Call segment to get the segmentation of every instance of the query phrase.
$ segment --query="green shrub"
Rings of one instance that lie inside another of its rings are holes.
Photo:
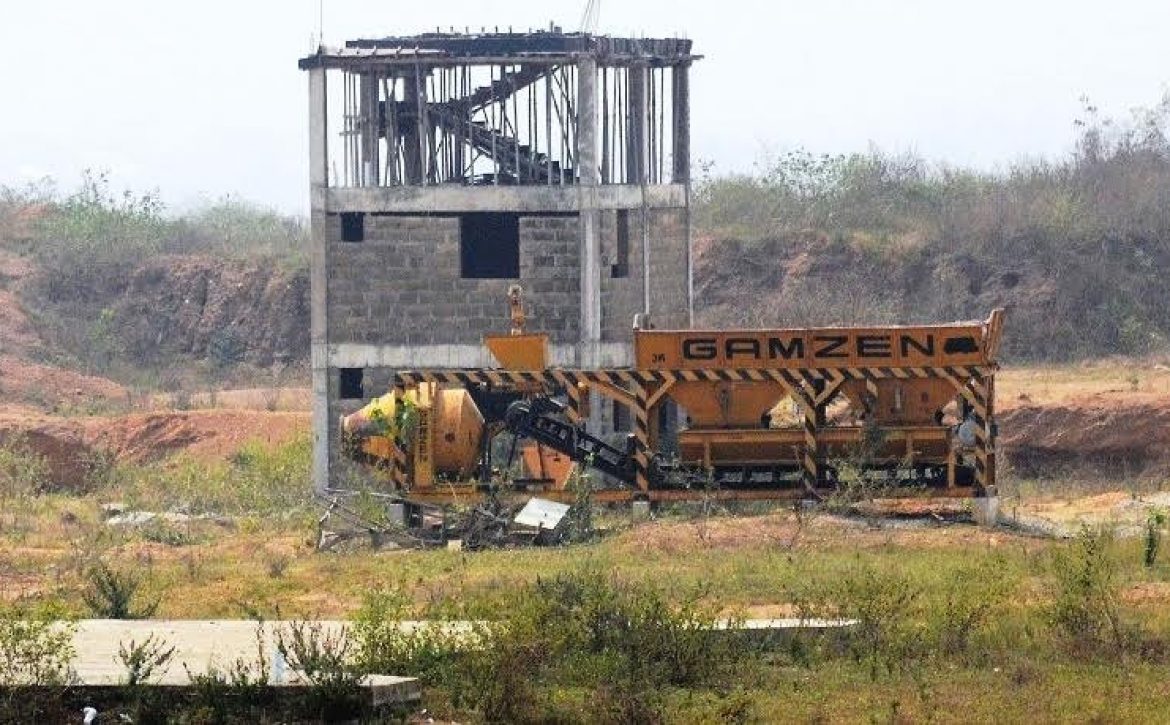
[[[141,528],[140,535],[143,540],[168,546],[175,547],[189,546],[198,543],[199,538],[192,533],[189,526],[186,530],[177,527],[162,520],[156,519]]]
[[[992,652],[991,629],[1019,578],[1003,557],[989,556],[956,566],[913,572],[877,566],[861,555],[840,570],[803,570],[785,592],[802,619],[854,620],[854,624],[827,635],[813,633],[794,638],[788,654],[800,665],[808,666],[842,652],[867,668],[871,677],[904,673],[919,676],[921,667],[932,661],[983,660]]]
[[[1015,582],[1006,560],[1000,556],[989,555],[964,564],[947,573],[926,596],[928,639],[934,646],[936,655],[951,658],[984,654],[973,650],[977,640],[1000,614]]]
[[[282,260],[291,267],[300,268],[306,266],[305,252],[307,248],[308,228],[303,218],[286,215],[242,200],[234,196],[225,196],[213,202],[200,207],[179,218],[176,222],[175,234],[178,248],[211,252],[218,256],[235,257],[272,257]]]
[[[309,512],[311,504],[311,487],[308,482],[311,458],[311,442],[306,435],[282,444],[273,445],[256,441],[247,443],[226,462],[204,461],[184,454],[164,465],[124,466],[119,472],[127,500],[133,507],[148,510],[181,510],[194,514],[212,513],[227,515],[293,515]]]
[[[54,685],[67,684],[71,677],[70,665],[75,655],[72,639],[77,627],[57,610],[38,610],[0,603],[0,686],[25,685]]]
[[[854,620],[845,638],[846,646],[852,658],[868,667],[872,678],[881,673],[893,673],[923,657],[928,647],[923,638],[925,629],[920,618],[924,589],[921,583],[897,571],[879,570],[866,560],[858,558],[844,570],[831,577],[810,575],[789,591],[789,597],[796,605],[801,618],[809,619]]]
[[[0,532],[22,537],[35,528],[34,514],[36,506],[35,494],[51,488],[50,474],[46,459],[30,449],[21,438],[0,440]]]
[[[1154,509],[1148,514],[1145,529],[1143,560],[1144,566],[1148,569],[1155,565],[1160,548],[1162,536],[1162,530],[1166,523],[1166,514],[1161,509]]]
[[[1164,304],[1170,243],[1170,94],[1129,123],[1100,118],[1093,107],[1085,107],[1077,150],[1063,158],[1022,163],[1003,173],[982,173],[944,167],[911,155],[894,155],[877,150],[849,155],[816,155],[799,149],[760,160],[753,174],[703,175],[694,187],[694,219],[703,248],[695,283],[711,287],[710,307],[700,311],[704,324],[794,325],[888,323],[984,316],[992,305],[1012,308],[1011,331],[1004,339],[1004,358],[1066,360],[1109,354],[1146,355],[1166,350],[1170,340],[1170,314]]]
[[[357,661],[369,672],[416,671],[430,688],[439,689],[451,707],[491,722],[575,721],[644,722],[659,721],[662,693],[672,688],[717,688],[729,684],[743,654],[725,633],[716,631],[714,617],[697,606],[695,596],[675,605],[659,589],[647,584],[626,582],[595,570],[580,570],[537,581],[519,588],[499,610],[499,618],[454,632],[432,626],[418,630],[400,625],[414,613],[409,599],[397,589],[370,595],[353,624]]]
[[[108,564],[99,561],[86,572],[86,587],[82,592],[82,599],[96,617],[107,619],[147,619],[154,615],[160,603],[158,599],[140,607],[135,604],[143,578],[132,572],[113,569]]]
[[[1076,655],[1099,656],[1102,651],[1112,651],[1116,656],[1124,653],[1131,634],[1122,619],[1120,604],[1121,577],[1117,560],[1114,531],[1107,526],[1093,527],[1085,525],[1071,546],[1054,553],[1051,570],[1052,600],[1046,615],[1056,633]]]
[[[46,459],[29,448],[25,440],[19,437],[0,440],[0,501],[11,499],[19,499],[47,489],[51,484],[50,473]]]
[[[323,722],[334,722],[359,716],[363,707],[360,688],[363,676],[361,670],[353,664],[350,651],[350,640],[346,631],[330,632],[319,622],[296,621],[275,632],[277,652],[285,661],[291,670],[311,685],[304,697],[308,715],[313,714]]]
[[[453,671],[456,654],[463,643],[461,635],[439,627],[414,627],[407,623],[415,619],[412,601],[401,589],[391,587],[378,589],[367,593],[351,624],[351,630],[355,645],[355,660],[363,671],[374,674],[414,673],[429,685],[453,684]]]
[[[71,666],[76,653],[72,642],[77,626],[54,607],[35,609],[0,602],[0,723],[57,722],[61,716],[61,691],[42,691],[31,697],[22,687],[57,687],[71,683],[76,678]]]

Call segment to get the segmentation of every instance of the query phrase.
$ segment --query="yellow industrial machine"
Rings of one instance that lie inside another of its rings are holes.
[[[845,468],[898,489],[926,490],[937,495],[983,495],[995,486],[994,380],[1003,322],[1003,310],[995,310],[986,321],[914,326],[753,330],[633,330],[634,367],[584,370],[547,367],[547,337],[525,333],[521,293],[517,287],[508,291],[514,329],[507,335],[489,336],[484,340],[500,368],[402,371],[395,375],[392,391],[341,423],[346,435],[359,438],[362,453],[386,463],[394,487],[423,499],[510,486],[566,498],[565,483],[572,463],[604,473],[597,498],[669,500],[715,495],[727,498],[769,498],[816,495],[835,489]],[[593,392],[627,408],[633,431],[625,440],[604,439],[585,431],[586,403]],[[492,440],[502,434],[513,437],[505,469],[511,467],[518,445],[527,475],[509,480],[492,459]],[[680,425],[665,428],[667,405],[677,408]]]
[[[421,480],[434,481],[438,472],[458,479],[474,476],[485,431],[484,418],[466,390],[458,388],[441,388],[435,383],[424,383],[400,395],[393,391],[372,401],[356,413],[342,418],[341,429],[344,435],[357,442],[357,450],[374,460],[392,460],[396,443],[409,449],[414,471]]]

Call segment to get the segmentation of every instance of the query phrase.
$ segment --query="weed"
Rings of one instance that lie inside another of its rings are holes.
[[[358,664],[367,672],[416,671],[429,686],[441,690],[455,708],[473,712],[486,721],[581,720],[654,722],[661,719],[661,691],[674,687],[713,687],[729,682],[737,660],[735,646],[715,630],[713,617],[698,607],[699,592],[675,605],[654,586],[623,581],[591,568],[539,579],[515,591],[496,610],[500,618],[457,631],[438,627],[414,627],[405,622],[413,613],[411,601],[400,589],[385,590],[369,597],[352,626]],[[567,692],[590,692],[587,703],[557,696]]]
[[[23,722],[52,721],[47,715],[57,704],[55,695],[49,691],[34,697],[20,690],[24,687],[57,687],[69,684],[76,679],[70,665],[76,654],[73,644],[76,625],[57,608],[37,609],[0,603],[0,722]]]
[[[125,489],[127,501],[139,508],[159,510],[185,510],[192,514],[213,513],[232,515],[288,515],[310,511],[311,495],[307,482],[311,449],[308,436],[276,446],[269,446],[256,442],[246,444],[226,463],[208,462],[181,455],[164,466],[123,466],[119,473]]]
[[[140,536],[146,541],[173,547],[181,547],[190,546],[198,543],[198,537],[194,536],[189,526],[185,530],[156,519],[140,529]]]
[[[728,639],[715,631],[713,618],[696,608],[697,597],[673,606],[656,587],[617,580],[597,571],[585,570],[540,580],[520,592],[503,621],[481,633],[485,644],[469,656],[471,682],[477,682],[477,707],[487,719],[510,720],[533,716],[534,690],[541,682],[556,687],[582,687],[594,693],[591,706],[605,720],[651,722],[661,718],[659,696],[663,688],[678,686],[715,686],[730,673],[734,659]]]
[[[588,459],[581,464],[575,467],[567,482],[567,488],[572,492],[574,499],[573,503],[568,512],[568,524],[566,534],[568,541],[575,542],[583,542],[592,539],[595,534],[593,522],[593,489],[591,476],[589,472],[592,461]]]
[[[82,591],[82,599],[96,617],[108,619],[149,619],[157,611],[161,598],[140,607],[134,603],[144,579],[134,573],[115,570],[104,562],[100,561],[89,569],[86,578],[87,588]]]
[[[921,656],[922,637],[913,616],[924,593],[922,585],[895,571],[879,570],[866,560],[859,559],[833,579],[810,577],[788,593],[803,618],[853,619],[855,623],[850,629],[847,641],[849,652],[855,660],[866,665],[872,679],[883,673],[897,673]]]
[[[267,643],[263,621],[257,621],[254,634],[255,654],[254,659],[238,658],[223,668],[210,663],[205,672],[194,672],[184,664],[184,668],[191,683],[193,695],[191,705],[192,712],[200,715],[192,722],[229,722],[228,714],[258,714],[259,706],[263,704],[269,683],[270,662],[267,653]]]
[[[307,699],[310,710],[324,721],[334,721],[340,718],[351,717],[362,709],[359,697],[362,673],[352,665],[348,632],[345,628],[331,633],[319,622],[293,622],[275,632],[277,652],[294,672],[304,678],[311,686]]]
[[[1143,560],[1144,566],[1148,569],[1154,567],[1159,552],[1163,528],[1167,522],[1165,512],[1159,509],[1153,509],[1148,513],[1145,529]]]
[[[0,440],[0,532],[7,532],[22,537],[30,532],[34,526],[32,518],[36,502],[34,495],[50,487],[49,471],[46,459],[31,450],[22,438]]]
[[[268,576],[273,579],[279,579],[283,577],[291,561],[289,556],[281,554],[274,554],[266,557],[265,563]]]
[[[355,661],[364,672],[379,674],[411,671],[428,683],[440,683],[451,680],[454,654],[459,645],[458,636],[440,627],[412,627],[413,611],[411,599],[399,588],[392,587],[375,590],[365,595],[362,605],[355,615],[351,624]]]
[[[23,437],[14,437],[0,441],[0,500],[8,500],[26,498],[35,493],[46,490],[50,484],[50,473],[46,459],[31,449]]]
[[[973,639],[984,629],[1001,608],[1012,589],[1013,582],[1007,572],[1007,566],[1002,557],[993,556],[965,564],[948,573],[927,603],[928,635],[936,647],[938,655],[953,658],[972,654]]]
[[[119,642],[119,660],[126,670],[126,685],[132,688],[151,683],[155,678],[164,675],[177,649],[173,646],[168,647],[166,641],[152,634],[139,643],[132,639],[128,644]]]
[[[1087,656],[1098,656],[1104,647],[1119,655],[1124,652],[1129,637],[1121,618],[1120,601],[1120,576],[1116,559],[1114,533],[1111,528],[1083,526],[1071,548],[1055,552],[1052,565],[1053,599],[1047,613],[1049,622],[1074,653]]]
[[[38,610],[12,605],[0,604],[0,685],[53,685],[66,684],[71,678],[70,664],[76,654],[72,641],[77,626],[55,609]]]

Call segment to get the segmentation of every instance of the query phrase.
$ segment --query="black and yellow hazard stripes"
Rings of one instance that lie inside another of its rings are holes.
[[[636,486],[644,492],[650,489],[650,462],[655,453],[657,433],[654,423],[658,406],[678,383],[775,383],[800,406],[804,448],[799,453],[803,483],[810,490],[825,485],[824,447],[820,438],[824,429],[824,409],[849,381],[861,381],[869,398],[876,400],[879,382],[894,380],[936,379],[948,383],[965,404],[975,428],[974,465],[975,484],[982,491],[991,491],[995,483],[994,366],[875,367],[803,368],[729,368],[646,370],[618,368],[606,369],[551,369],[528,371],[489,369],[444,369],[399,371],[394,377],[394,388],[400,391],[425,383],[561,394],[566,398],[566,414],[572,424],[582,425],[589,391],[595,391],[629,408],[633,425]],[[406,487],[409,467],[407,452],[399,442],[395,447],[392,472],[396,486]]]

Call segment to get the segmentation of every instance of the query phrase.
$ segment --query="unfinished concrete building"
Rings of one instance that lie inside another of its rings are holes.
[[[693,60],[690,40],[602,37],[553,29],[536,32],[440,33],[355,41],[301,59],[309,84],[314,482],[318,490],[337,485],[337,419],[384,390],[393,370],[490,366],[480,336],[509,329],[506,289],[521,284],[532,330],[550,334],[552,365],[583,367],[631,365],[631,326],[636,313],[646,313],[659,328],[684,328],[691,323],[689,70]],[[609,412],[602,410],[593,424],[612,425]]]

